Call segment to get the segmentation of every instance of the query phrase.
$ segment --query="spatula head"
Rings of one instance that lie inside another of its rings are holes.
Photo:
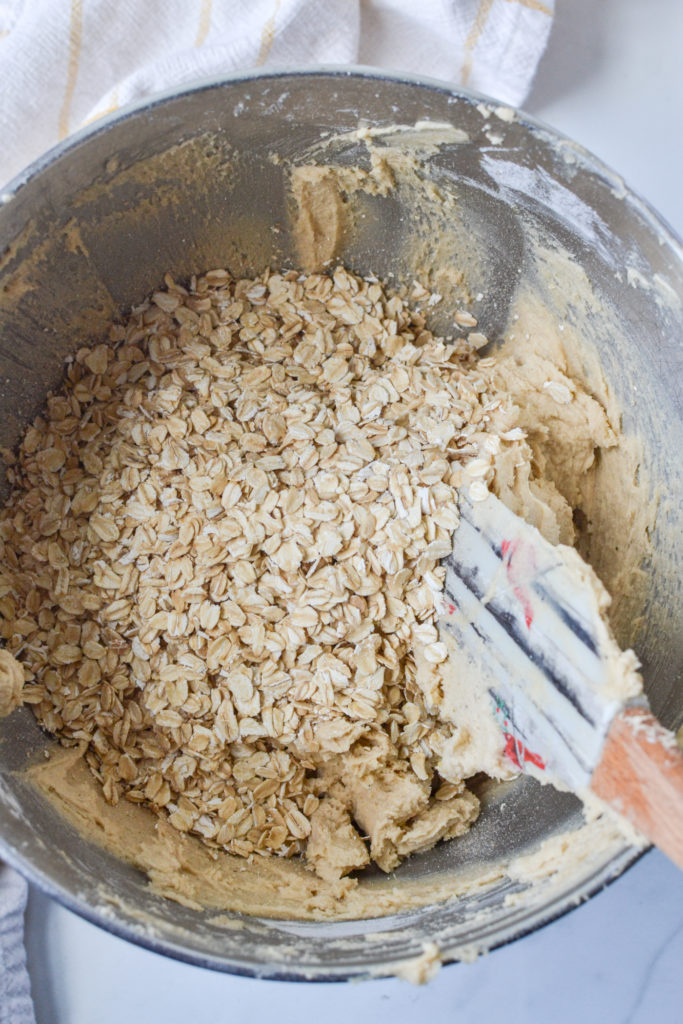
[[[524,522],[491,493],[482,500],[460,499],[461,521],[453,536],[453,552],[448,558],[442,624],[453,636],[457,645],[455,671],[477,673],[488,692],[503,733],[506,753],[519,768],[563,788],[580,789],[587,785],[600,756],[609,724],[625,702],[640,695],[642,688],[634,653],[619,650],[605,617],[610,598],[595,574],[573,548],[549,543],[536,528]]]

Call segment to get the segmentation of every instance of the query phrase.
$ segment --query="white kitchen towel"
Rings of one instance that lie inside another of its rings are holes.
[[[20,876],[0,862],[0,1024],[35,1024],[35,1020],[26,965],[26,958],[23,941],[23,927],[28,885]]]
[[[247,69],[300,67],[305,65],[359,63],[449,80],[489,94],[508,104],[519,105],[526,95],[551,26],[554,0],[0,0],[0,186],[45,150],[97,116],[166,89],[206,77],[216,77]]]

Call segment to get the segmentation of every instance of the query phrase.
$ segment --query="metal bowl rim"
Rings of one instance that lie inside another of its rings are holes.
[[[41,154],[8,182],[0,195],[0,204],[9,203],[20,188],[64,154],[87,140],[108,130],[112,125],[190,93],[206,91],[241,82],[275,80],[295,76],[301,78],[331,77],[344,78],[364,78],[369,80],[394,82],[442,93],[474,103],[482,103],[493,108],[505,107],[514,110],[517,121],[556,144],[569,144],[581,159],[584,167],[624,193],[624,199],[638,207],[653,229],[664,235],[683,261],[683,239],[654,206],[626,183],[621,175],[584,146],[539,118],[486,94],[439,79],[364,65],[321,64],[302,67],[277,67],[264,72],[246,71],[230,75],[196,79],[181,86],[164,90],[103,115],[94,122],[79,129]]]

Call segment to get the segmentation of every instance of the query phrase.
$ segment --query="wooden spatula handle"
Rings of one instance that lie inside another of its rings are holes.
[[[592,777],[591,788],[599,797],[618,811],[679,866],[683,869],[683,756],[672,733],[663,727],[652,714],[642,708],[632,707],[620,712],[611,725],[600,762]]]

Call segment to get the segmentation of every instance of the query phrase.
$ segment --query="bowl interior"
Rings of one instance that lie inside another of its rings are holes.
[[[648,208],[588,154],[528,119],[445,87],[365,73],[327,72],[250,77],[198,87],[104,122],[49,155],[11,186],[0,212],[0,444],[11,447],[61,376],[64,358],[141,300],[169,271],[178,279],[219,265],[243,275],[300,263],[290,189],[292,167],[313,162],[370,169],[368,147],[357,130],[361,122],[375,130],[375,148],[397,148],[406,156],[406,176],[386,195],[349,192],[340,258],[354,271],[409,284],[418,275],[443,295],[433,326],[447,330],[449,316],[463,300],[478,302],[479,328],[495,342],[508,336],[520,311],[539,304],[562,331],[568,364],[589,390],[621,411],[623,433],[642,449],[639,478],[625,479],[607,457],[594,495],[584,496],[593,526],[580,543],[616,597],[612,619],[622,642],[636,644],[653,710],[671,727],[683,719],[680,572],[677,518],[681,493],[681,308],[683,268],[679,246]],[[617,840],[556,878],[553,886],[525,888],[505,874],[504,864],[583,822],[578,800],[524,778],[510,786],[484,785],[482,818],[466,837],[410,859],[390,883],[410,894],[409,909],[377,920],[323,923],[267,920],[181,906],[150,891],[145,874],[87,840],[28,783],[21,770],[50,744],[26,709],[0,723],[0,832],[4,854],[38,884],[84,915],[139,943],[213,967],[276,977],[336,978],[386,972],[433,940],[451,958],[464,948],[496,945],[551,919],[622,871],[634,854]],[[645,539],[634,535],[633,501],[658,502],[642,576],[635,571]],[[624,496],[619,513],[608,512],[603,494],[616,486]],[[429,895],[437,878],[441,893],[470,889],[458,899],[436,903]],[[430,134],[422,122],[441,125]]]

